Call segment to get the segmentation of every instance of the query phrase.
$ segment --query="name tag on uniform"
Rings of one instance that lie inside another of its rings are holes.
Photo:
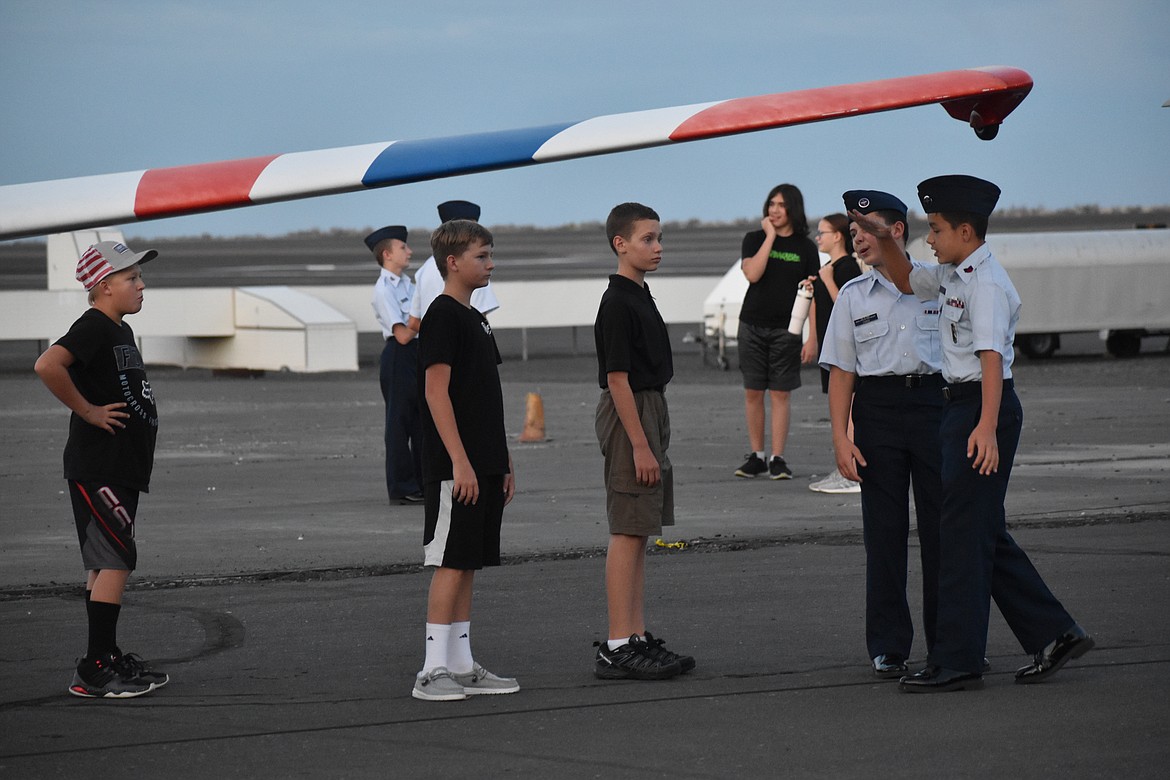
[[[878,318],[877,312],[854,320],[853,323],[856,327],[858,327],[877,320]]]

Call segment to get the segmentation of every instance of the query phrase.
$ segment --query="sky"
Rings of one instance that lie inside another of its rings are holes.
[[[634,199],[655,207],[665,221],[756,219],[769,188],[784,181],[801,187],[810,217],[839,210],[846,189],[883,189],[914,206],[917,181],[943,173],[968,173],[995,181],[1002,188],[1001,207],[1152,206],[1170,204],[1170,67],[1170,4],[1162,0],[960,0],[769,2],[724,0],[624,1],[316,0],[103,0],[0,0],[0,185],[404,139],[426,138],[574,121],[601,115],[988,65],[1022,67],[1036,86],[988,143],[936,105],[737,136],[353,193],[126,225],[127,237],[274,235],[303,230],[360,229],[388,224],[434,227],[436,203],[456,197],[480,202],[485,224],[550,226],[602,220],[615,203]]]

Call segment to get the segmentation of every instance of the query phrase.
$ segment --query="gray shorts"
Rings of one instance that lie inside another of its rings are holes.
[[[87,571],[110,570],[132,571],[136,568],[137,552],[134,536],[134,526],[140,492],[126,487],[68,480],[68,485],[84,566]]]
[[[660,464],[662,480],[652,487],[637,483],[632,445],[619,418],[609,390],[603,390],[595,413],[595,430],[603,454],[607,512],[610,533],[637,536],[648,536],[661,533],[662,527],[674,525],[672,465],[666,453],[670,437],[669,412],[664,394],[656,390],[639,391],[634,393],[636,407],[651,450]]]
[[[800,336],[789,333],[786,328],[764,328],[740,322],[737,336],[739,363],[745,390],[767,390],[790,391],[801,387],[801,357],[802,341]]]

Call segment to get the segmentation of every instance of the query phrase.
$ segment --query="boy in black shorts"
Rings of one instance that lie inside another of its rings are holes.
[[[78,261],[76,276],[89,293],[90,308],[73,324],[68,332],[37,359],[34,370],[52,393],[72,411],[64,458],[64,475],[68,483],[87,581],[88,649],[76,668],[69,692],[79,697],[126,698],[143,695],[169,682],[168,675],[150,669],[135,653],[122,653],[117,644],[117,626],[126,580],[137,564],[134,526],[140,492],[148,491],[158,424],[154,398],[132,330],[122,317],[141,311],[144,286],[140,266],[158,255],[154,250],[136,254],[120,242],[104,241],[90,247]]]
[[[504,426],[502,392],[497,367],[501,360],[489,323],[471,304],[472,292],[487,285],[493,269],[493,234],[471,220],[452,220],[437,228],[430,239],[438,268],[445,281],[444,292],[430,305],[420,324],[419,353],[422,376],[422,461],[425,516],[424,539],[425,565],[435,567],[428,596],[425,662],[415,681],[412,697],[434,701],[460,700],[472,695],[517,693],[518,681],[493,675],[473,659],[469,642],[473,580],[476,569],[500,565],[500,533],[503,509],[514,496],[514,479]]]
[[[695,667],[694,658],[673,653],[644,629],[645,546],[649,535],[661,533],[663,525],[674,525],[672,468],[666,453],[670,436],[669,418],[664,389],[674,374],[668,332],[644,279],[646,274],[657,269],[662,255],[660,218],[655,211],[639,203],[623,203],[612,209],[605,225],[611,249],[618,258],[618,268],[601,300],[595,324],[595,336],[601,393],[594,424],[603,456],[610,537],[606,565],[606,584],[609,625],[608,641],[596,642],[595,675],[602,679],[666,679]]]

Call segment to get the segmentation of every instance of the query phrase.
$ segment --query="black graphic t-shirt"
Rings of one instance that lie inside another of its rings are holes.
[[[453,464],[435,426],[425,395],[426,368],[436,364],[446,364],[452,368],[448,391],[460,438],[476,476],[508,474],[508,458],[501,385],[497,366],[502,362],[490,325],[479,311],[443,294],[436,298],[427,311],[420,326],[419,345],[419,393],[423,429],[422,448],[422,467],[424,483],[453,479]]]
[[[757,282],[750,284],[744,298],[739,317],[740,321],[762,328],[787,328],[799,282],[818,273],[820,266],[818,250],[808,236],[775,236],[764,273]],[[746,233],[741,246],[741,258],[749,258],[755,255],[766,239],[763,229]]]
[[[158,416],[155,401],[131,327],[127,323],[117,324],[99,310],[91,308],[82,315],[56,344],[68,350],[75,357],[69,373],[77,389],[90,403],[101,406],[119,402],[127,404],[120,409],[128,414],[129,418],[120,418],[126,427],[112,434],[87,423],[74,413],[70,419],[69,435],[64,453],[64,475],[66,479],[114,484],[146,492],[149,488],[158,427]]]

